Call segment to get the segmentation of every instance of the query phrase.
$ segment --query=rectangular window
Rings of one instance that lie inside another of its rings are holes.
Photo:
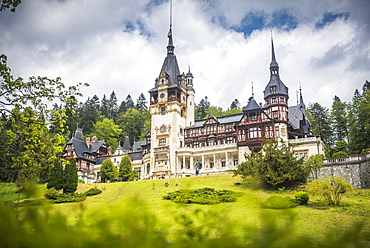
[[[276,137],[280,137],[279,128],[280,127],[276,127],[275,130]]]
[[[222,167],[225,167],[226,165],[226,161],[222,161],[221,164]]]
[[[230,137],[226,137],[226,143],[233,143],[233,137],[229,136]]]
[[[198,141],[195,141],[193,144],[194,149],[195,148],[199,147],[199,145]]]
[[[210,163],[210,168],[213,168],[214,167],[214,163]]]
[[[276,103],[276,98],[274,96],[272,99],[272,103]]]
[[[272,114],[273,112],[273,117],[274,119],[278,119],[278,111],[273,111]]]
[[[238,165],[238,160],[234,160],[233,162],[234,166]]]
[[[165,115],[166,113],[166,109],[167,108],[163,107],[161,109],[161,115]]]

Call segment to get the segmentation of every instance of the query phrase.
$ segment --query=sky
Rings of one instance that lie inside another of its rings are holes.
[[[282,1],[268,0],[172,0],[172,30],[176,56],[181,72],[188,73],[189,67],[194,76],[195,100],[198,104],[206,95],[211,104],[227,109],[235,98],[244,107],[252,93],[252,81],[256,102],[264,102],[263,91],[270,78],[269,65],[271,61],[271,34],[274,42],[276,58],[280,68],[280,78],[289,89],[289,105],[297,105],[297,92],[301,86],[303,97],[306,104],[317,102],[329,108],[336,94],[344,102],[351,101],[355,89],[361,90],[365,81],[370,79],[370,0],[288,0]],[[170,17],[170,5],[168,0],[24,0],[14,13],[9,10],[0,12],[0,54],[8,55],[8,65],[15,77],[45,76],[49,78],[61,77],[63,84],[74,85],[80,82],[91,85],[80,90],[85,97],[77,99],[82,102],[96,94],[101,100],[104,94],[108,97],[114,90],[120,104],[129,93],[135,101],[142,92],[149,101],[149,90],[153,88],[165,58]]]

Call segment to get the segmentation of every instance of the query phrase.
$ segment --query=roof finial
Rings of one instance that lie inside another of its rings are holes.
[[[252,88],[252,98],[254,98],[254,94],[253,81],[251,82]]]

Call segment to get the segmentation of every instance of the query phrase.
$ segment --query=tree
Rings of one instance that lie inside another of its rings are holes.
[[[199,105],[196,105],[196,119],[202,119],[206,117],[207,115],[206,111],[207,111],[210,106],[210,103],[208,102],[208,98],[206,95],[205,98],[200,101]]]
[[[231,103],[230,108],[231,109],[240,109],[241,105],[240,107],[240,102],[236,99]]]
[[[83,131],[88,134],[92,132],[95,124],[100,120],[100,116],[101,114],[99,108],[99,100],[98,98],[95,94],[94,97],[90,99],[89,97],[87,100],[82,106],[79,111],[79,124]]]
[[[145,130],[145,126],[147,122],[148,119],[150,119],[150,115],[148,111],[145,111],[141,112],[135,109],[129,109],[125,112],[127,113],[122,114],[118,117],[117,122],[119,126],[122,129],[123,133],[123,137],[121,138],[128,136],[130,137],[130,142],[131,144],[138,140],[140,138],[138,137],[143,137],[143,136],[147,130]]]
[[[14,12],[16,11],[17,6],[21,4],[22,0],[2,0],[1,3],[0,7],[0,11],[2,11],[6,9],[10,8],[11,11]]]
[[[109,99],[108,103],[109,109],[108,115],[107,117],[111,119],[113,119],[117,118],[118,114],[118,106],[117,102],[118,102],[116,95],[114,91],[112,91],[112,92]]]
[[[72,158],[65,161],[64,162],[65,168],[64,166],[63,179],[63,193],[73,193],[77,190],[78,182],[77,166],[76,161],[76,160]]]
[[[352,185],[344,180],[343,178],[339,177],[329,177],[331,178],[319,179],[312,182],[307,185],[307,190],[310,194],[314,195],[318,195],[321,196],[328,205],[332,205],[337,206],[340,202],[343,194],[350,194],[354,192]]]
[[[353,98],[350,106],[349,117],[349,148],[351,153],[356,154],[360,154],[362,150],[370,148],[370,126],[369,122],[370,116],[370,90],[366,90],[362,96],[357,89]]]
[[[221,107],[209,106],[206,111],[206,117],[210,116],[211,115],[215,116],[216,117],[222,117],[224,114],[224,112],[222,108]]]
[[[316,180],[318,177],[317,173],[319,169],[323,167],[323,163],[324,155],[322,154],[317,154],[309,157],[306,162],[307,167],[311,170],[311,172],[315,177]]]
[[[121,180],[122,181],[130,181],[134,180],[134,172],[132,168],[132,163],[130,158],[128,155],[124,155],[120,163],[119,170],[119,177]]]
[[[45,77],[31,77],[26,81],[19,77],[15,80],[10,72],[11,70],[7,65],[7,57],[4,55],[0,55],[0,86],[1,90],[0,97],[0,113],[2,114],[11,113],[11,108],[17,107],[20,109],[31,105],[36,110],[45,111],[47,108],[47,103],[53,102],[55,100],[59,100],[66,103],[68,98],[73,95],[78,96],[82,96],[78,89],[83,86],[87,86],[89,85],[80,83],[77,85],[66,88],[59,77],[55,79],[49,79]]]
[[[114,165],[110,158],[109,158],[105,160],[104,160],[100,169],[100,173],[101,181],[107,182],[105,181],[109,180],[116,179],[118,178],[118,174],[117,169]]]
[[[348,124],[347,105],[340,100],[339,97],[335,96],[332,106],[331,116],[333,125],[333,134],[335,135],[335,139],[341,141],[348,141]]]
[[[149,108],[146,106],[147,102],[146,99],[143,93],[141,93],[137,100],[136,107],[136,109],[140,111],[146,110]]]
[[[50,170],[50,174],[47,186],[48,189],[53,188],[54,188],[59,191],[59,190],[63,189],[63,167],[60,159],[56,158],[54,161],[53,166]]]
[[[307,110],[308,117],[312,125],[312,133],[315,135],[319,135],[325,143],[327,146],[331,148],[333,144],[333,132],[332,132],[330,120],[329,115],[329,110],[318,103],[313,103],[315,104],[309,104],[308,111]]]
[[[112,119],[109,119],[105,118],[101,121],[95,122],[92,133],[90,133],[90,136],[96,136],[100,138],[98,139],[104,139],[109,147],[111,147],[113,153],[115,151],[118,146],[119,142],[118,143],[119,136],[122,132],[118,125],[116,125]]]
[[[109,100],[107,99],[105,94],[104,93],[103,98],[101,102],[100,109],[101,113],[105,118],[109,118]]]
[[[299,159],[296,158],[291,148],[284,143],[282,144],[275,139],[268,140],[265,140],[262,145],[263,149],[259,152],[252,151],[250,155],[246,155],[246,162],[241,163],[235,171],[235,174],[240,176],[245,179],[251,176],[258,179],[267,186],[273,188],[288,187],[296,185],[296,184],[305,182],[309,174],[309,169],[303,165],[303,158]]]

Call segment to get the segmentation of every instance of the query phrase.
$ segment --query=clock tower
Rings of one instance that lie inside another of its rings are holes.
[[[193,76],[189,67],[189,72],[185,75],[184,73],[180,74],[180,72],[174,51],[172,29],[171,23],[168,35],[167,55],[163,63],[159,76],[155,81],[155,87],[149,90],[150,96],[151,134],[150,167],[151,179],[176,177],[177,166],[176,161],[176,150],[184,145],[184,126],[194,125],[194,99]]]

